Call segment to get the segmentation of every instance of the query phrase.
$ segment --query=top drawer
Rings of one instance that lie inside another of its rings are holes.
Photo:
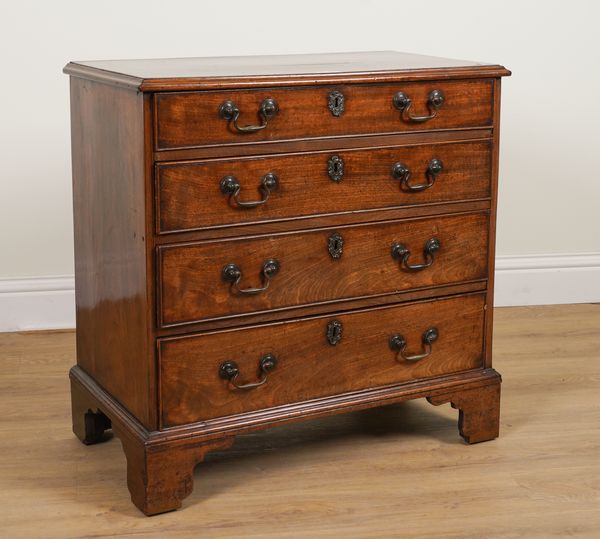
[[[231,90],[167,93],[157,93],[155,99],[155,145],[157,149],[170,149],[302,139],[351,135],[388,134],[410,131],[483,127],[492,125],[492,79],[437,82],[433,81],[389,84],[320,86],[296,88],[263,88],[248,90]]]

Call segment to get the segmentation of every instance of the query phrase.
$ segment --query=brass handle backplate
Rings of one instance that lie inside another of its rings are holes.
[[[276,368],[278,361],[275,355],[270,353],[263,356],[259,362],[259,379],[255,382],[250,382],[242,384],[238,384],[236,381],[241,373],[237,363],[234,361],[226,361],[219,366],[219,376],[224,379],[229,381],[230,385],[237,389],[250,389],[258,387],[266,383],[267,381],[268,374]]]
[[[425,263],[415,264],[410,264],[409,259],[412,253],[404,243],[395,243],[392,245],[391,252],[392,258],[400,261],[400,266],[404,269],[410,271],[419,271],[429,267],[434,263],[435,255],[441,248],[441,242],[436,238],[430,238],[425,244],[423,251],[425,259]]]
[[[268,259],[263,264],[261,272],[262,280],[262,286],[255,288],[247,288],[243,289],[239,287],[242,277],[242,272],[239,266],[234,263],[230,263],[225,266],[222,271],[223,280],[230,283],[233,290],[241,294],[252,295],[262,292],[268,289],[272,278],[279,272],[280,266],[279,262],[275,259]]]
[[[422,123],[431,119],[435,118],[445,101],[445,96],[441,90],[435,89],[428,96],[427,104],[430,114],[422,116],[415,116],[411,115],[410,111],[413,104],[412,99],[405,92],[401,91],[397,92],[393,97],[393,104],[395,108],[401,112],[401,117],[404,121],[414,123]]]
[[[230,203],[235,204],[238,208],[249,209],[257,207],[266,203],[270,197],[271,193],[277,189],[279,184],[278,178],[275,174],[270,172],[264,175],[261,181],[260,188],[263,196],[261,200],[253,201],[242,201],[239,197],[241,190],[241,185],[235,176],[231,175],[225,176],[220,183],[220,189],[223,194],[229,196]]]
[[[242,126],[238,125],[238,121],[240,114],[240,109],[233,101],[229,100],[222,103],[219,108],[219,113],[220,117],[226,120],[229,124],[233,126],[236,131],[242,133],[253,133],[266,128],[269,122],[279,111],[279,107],[277,101],[271,98],[263,99],[258,111],[258,114],[262,122],[260,125],[252,125]]]
[[[411,355],[406,355],[407,340],[400,334],[395,334],[390,337],[389,342],[390,348],[397,353],[396,359],[411,362],[417,362],[429,356],[432,352],[432,343],[438,339],[439,335],[438,329],[434,327],[430,327],[422,334],[422,343],[424,347],[424,351],[420,353]]]
[[[434,184],[438,175],[443,171],[443,164],[441,160],[434,158],[429,161],[427,168],[425,172],[426,181],[425,183],[415,184],[410,183],[412,172],[406,165],[401,162],[395,163],[392,168],[392,177],[400,182],[401,189],[408,192],[419,192],[431,188]]]

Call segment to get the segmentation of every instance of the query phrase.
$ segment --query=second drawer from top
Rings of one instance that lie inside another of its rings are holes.
[[[438,203],[490,198],[492,146],[490,140],[479,141],[400,146],[253,157],[218,159],[160,164],[156,165],[157,207],[157,233],[168,233],[256,223],[273,222],[320,215]]]

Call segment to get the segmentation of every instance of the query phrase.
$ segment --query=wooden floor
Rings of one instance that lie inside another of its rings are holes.
[[[600,537],[600,304],[498,309],[496,315],[495,366],[503,374],[501,437],[495,441],[467,447],[457,436],[456,411],[447,406],[436,407],[419,401],[288,426],[238,438],[233,450],[214,454],[196,469],[195,490],[178,512],[146,518],[131,504],[125,482],[125,459],[117,438],[95,446],[84,447],[71,433],[67,372],[74,360],[74,333],[0,334],[0,536],[9,538],[109,536],[271,538],[459,537],[490,538]]]

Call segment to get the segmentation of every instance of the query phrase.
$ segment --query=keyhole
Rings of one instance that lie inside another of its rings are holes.
[[[337,345],[341,341],[343,332],[343,328],[342,323],[338,320],[334,320],[329,322],[327,326],[326,336],[329,343],[333,346]]]
[[[344,175],[344,163],[342,158],[336,155],[334,155],[328,160],[327,164],[327,168],[328,174],[331,180],[336,182],[340,182]]]
[[[339,259],[342,255],[344,242],[342,237],[339,233],[335,233],[329,237],[328,243],[328,247],[329,253],[333,259]]]
[[[333,91],[329,94],[328,101],[328,106],[333,116],[338,117],[343,113],[344,109],[344,96],[341,92],[337,91]]]

